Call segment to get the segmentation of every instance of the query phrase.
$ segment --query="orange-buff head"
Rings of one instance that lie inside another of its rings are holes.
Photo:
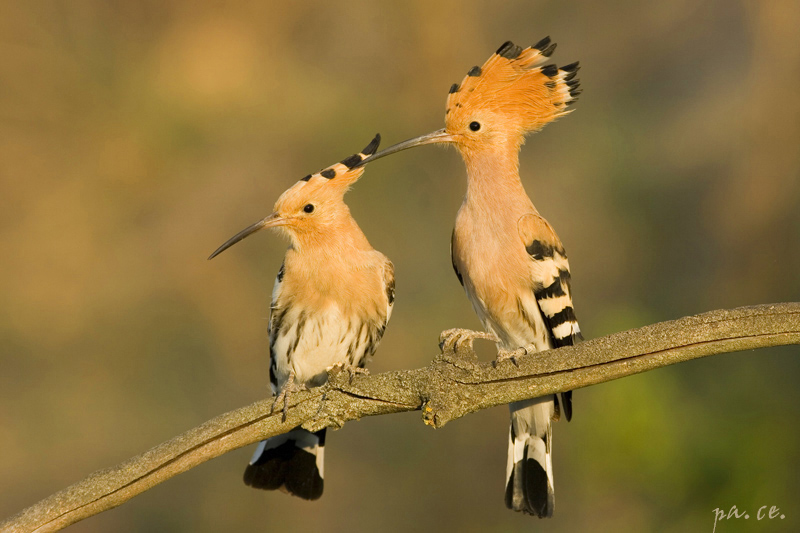
[[[576,75],[579,67],[577,62],[560,68],[553,64],[544,65],[557,46],[547,37],[534,46],[523,49],[509,41],[505,43],[480,67],[473,67],[461,83],[452,85],[447,99],[444,129],[399,143],[370,157],[369,161],[409,148],[426,144],[453,143],[467,160],[481,151],[505,148],[518,149],[523,142],[526,134],[540,129],[548,123],[570,112],[569,106],[575,102],[580,91]]]
[[[312,239],[317,235],[324,239],[326,233],[334,230],[344,221],[350,219],[350,212],[343,200],[344,193],[360,178],[364,171],[362,163],[377,151],[381,136],[377,134],[370,144],[360,152],[320,171],[303,178],[283,193],[277,201],[272,214],[241,231],[223,244],[208,258],[211,259],[255,232],[264,228],[276,228],[281,230],[295,243]]]

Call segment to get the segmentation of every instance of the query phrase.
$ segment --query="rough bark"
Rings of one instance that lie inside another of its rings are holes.
[[[478,362],[469,346],[460,346],[458,352],[441,353],[427,368],[392,372],[367,377],[357,376],[351,381],[346,373],[333,374],[325,386],[292,395],[285,422],[280,413],[271,413],[272,399],[266,399],[217,417],[117,466],[100,471],[24,510],[0,525],[0,530],[11,532],[43,532],[56,531],[85,518],[120,505],[134,496],[173,476],[229,451],[287,431],[299,425],[314,430],[328,426],[339,427],[347,421],[369,416],[421,409],[425,424],[437,427],[477,410],[541,395],[580,388],[703,356],[785,344],[800,344],[800,303],[783,303],[714,311],[618,333],[579,344],[519,358],[517,366],[509,361],[497,364]]]

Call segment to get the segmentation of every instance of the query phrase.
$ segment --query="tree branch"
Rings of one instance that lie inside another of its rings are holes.
[[[0,530],[11,532],[46,532],[59,530],[73,523],[117,506],[167,479],[224,453],[285,432],[299,425],[313,431],[328,426],[339,427],[347,421],[369,416],[422,409],[425,424],[436,427],[475,411],[528,398],[574,389],[709,355],[763,347],[800,343],[800,303],[784,303],[715,311],[618,333],[579,344],[519,358],[519,367],[508,361],[498,365],[479,362],[469,347],[460,347],[458,353],[443,353],[424,369],[389,372],[368,377],[356,377],[350,384],[345,373],[332,374],[327,385],[293,395],[284,423],[279,413],[270,414],[272,399],[263,400],[219,416],[115,467],[102,470],[24,510],[0,525]]]

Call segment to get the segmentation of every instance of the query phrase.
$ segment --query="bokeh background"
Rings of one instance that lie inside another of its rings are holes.
[[[0,1],[0,515],[4,518],[103,467],[111,466],[225,411],[266,396],[268,295],[286,245],[275,235],[259,234],[208,263],[207,255],[235,232],[267,214],[278,195],[298,179],[355,152],[380,131],[385,145],[441,127],[447,89],[508,39],[528,45],[549,34],[560,45],[553,58],[560,65],[580,59],[584,93],[573,114],[530,138],[520,157],[524,183],[535,204],[557,229],[570,255],[577,313],[587,338],[714,309],[800,299],[800,3],[775,1],[561,2],[335,2],[92,1]],[[240,479],[253,448],[237,450],[164,483],[112,511],[73,525],[71,531],[530,531],[712,531],[714,508],[779,506],[786,519],[718,523],[718,531],[796,531],[800,526],[800,349],[791,347],[712,357],[577,391],[574,421],[555,426],[556,517],[542,522],[506,510],[503,501],[507,424],[505,407],[477,413],[435,431],[422,425],[419,413],[364,419],[330,435],[326,456],[326,494],[315,504],[248,489]],[[436,354],[438,333],[447,327],[479,327],[451,269],[448,248],[452,224],[465,188],[463,164],[454,150],[423,148],[376,163],[346,198],[373,246],[387,254],[396,265],[397,299],[393,319],[371,368],[374,372],[424,366]]]

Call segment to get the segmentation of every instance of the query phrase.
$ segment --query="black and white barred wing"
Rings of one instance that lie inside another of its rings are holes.
[[[571,277],[567,255],[557,235],[547,221],[537,214],[527,214],[519,220],[519,231],[531,261],[531,267],[534,295],[554,348],[572,345],[583,339],[574,311],[571,292]],[[571,420],[571,391],[562,395],[566,418]]]
[[[271,298],[269,326],[270,366],[270,384],[273,395],[277,395],[280,390],[277,374],[277,355],[275,351],[276,343],[280,330],[282,313],[278,306],[280,299],[285,271],[285,264],[282,264],[275,280]]]
[[[392,311],[395,298],[395,279],[393,263],[387,259],[384,264],[383,273],[383,281],[387,300],[386,311],[383,321],[383,329],[384,331],[391,316]],[[382,330],[381,335],[384,334]]]

